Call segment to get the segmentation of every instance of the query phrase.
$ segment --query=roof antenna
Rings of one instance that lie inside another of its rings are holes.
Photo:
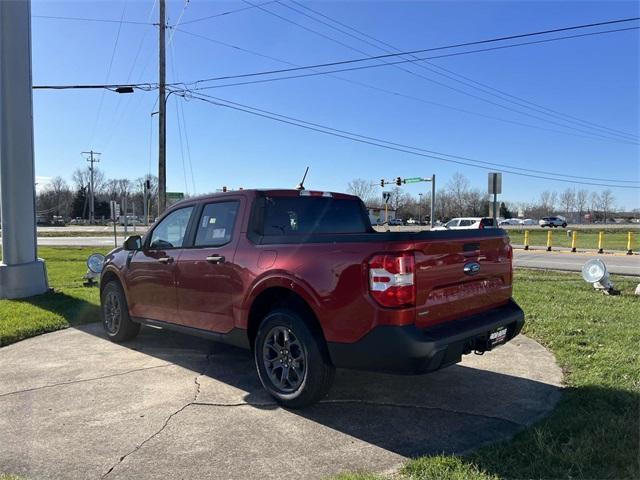
[[[309,167],[307,166],[303,177],[300,183],[297,185],[296,190],[303,190],[305,189],[304,184],[307,174],[309,170]]]

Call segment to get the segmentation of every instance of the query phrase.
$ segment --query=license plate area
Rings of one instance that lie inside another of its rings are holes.
[[[489,350],[494,348],[505,343],[506,343],[508,331],[508,326],[500,326],[490,331],[488,337],[488,344]]]

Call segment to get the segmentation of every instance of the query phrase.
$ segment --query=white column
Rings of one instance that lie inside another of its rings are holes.
[[[35,219],[35,190],[31,58],[31,0],[0,0],[0,203],[2,222],[2,262],[0,266],[0,298],[20,298],[43,293],[48,290],[45,262],[37,257]]]

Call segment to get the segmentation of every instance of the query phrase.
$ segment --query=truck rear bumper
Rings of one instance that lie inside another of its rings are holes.
[[[395,373],[416,374],[434,371],[461,361],[462,355],[475,350],[485,351],[490,350],[489,333],[501,327],[507,327],[506,341],[510,340],[520,332],[524,323],[524,313],[514,300],[510,300],[508,304],[485,312],[425,329],[420,329],[413,325],[401,326],[379,326],[375,328],[358,341],[353,343],[344,343],[328,342],[328,348],[333,364],[339,368],[344,368]]]

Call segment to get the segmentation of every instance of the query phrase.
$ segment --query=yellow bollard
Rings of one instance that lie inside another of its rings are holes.
[[[598,242],[598,253],[601,254],[603,253],[604,239],[604,231],[600,231],[599,233]]]
[[[549,230],[547,236],[547,251],[552,251],[552,230]]]
[[[524,250],[529,250],[529,232],[530,231],[526,230],[524,232]]]
[[[633,236],[633,232],[629,231],[628,233],[627,244],[627,255],[632,255],[633,253],[632,248]]]
[[[572,235],[571,252],[576,252],[577,240],[577,231],[575,230],[573,230]]]

